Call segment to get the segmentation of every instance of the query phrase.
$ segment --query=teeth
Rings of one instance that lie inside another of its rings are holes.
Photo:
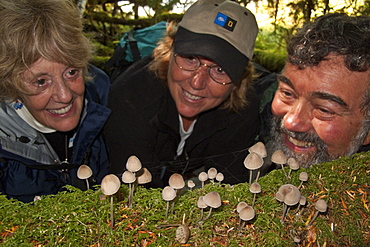
[[[308,142],[300,141],[292,137],[288,137],[289,141],[295,145],[298,146],[307,148],[310,147],[314,146],[314,144],[310,142]]]
[[[187,97],[193,100],[198,100],[202,98],[203,97],[196,96],[189,93],[185,91],[184,92],[186,96]]]
[[[72,105],[71,103],[70,105],[69,105],[66,107],[61,109],[55,110],[50,110],[48,111],[54,114],[63,114],[67,112],[71,109]]]

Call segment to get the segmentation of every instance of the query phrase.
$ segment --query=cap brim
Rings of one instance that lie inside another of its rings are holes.
[[[230,44],[226,41],[214,35],[206,34],[195,33],[179,26],[177,33],[175,37],[174,46],[174,51],[181,55],[189,55],[200,56],[208,59],[213,61],[222,67],[233,82],[235,83],[240,81],[243,73],[248,63],[249,59]]]

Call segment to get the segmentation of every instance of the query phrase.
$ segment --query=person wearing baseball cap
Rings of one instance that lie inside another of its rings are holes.
[[[253,88],[254,70],[251,61],[258,29],[254,15],[247,9],[230,0],[199,0],[188,9],[179,24],[169,23],[165,37],[161,40],[151,56],[145,58],[134,64],[113,82],[110,92],[108,105],[112,110],[112,114],[106,126],[105,132],[110,154],[110,172],[120,175],[125,171],[125,163],[131,155],[137,156],[145,167],[152,173],[153,181],[147,187],[162,187],[168,185],[168,178],[174,173],[181,173],[186,179],[195,176],[200,172],[213,167],[224,174],[224,182],[231,184],[248,181],[249,173],[242,163],[248,153],[247,149],[254,144],[260,126],[259,101]]]

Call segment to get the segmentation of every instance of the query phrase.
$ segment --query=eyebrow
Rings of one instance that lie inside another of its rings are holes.
[[[327,100],[331,101],[337,104],[346,109],[348,109],[348,105],[341,97],[327,93],[323,92],[313,92],[311,95],[316,98]],[[279,81],[286,84],[294,90],[295,90],[295,88],[292,82],[286,77],[280,74],[277,76]]]

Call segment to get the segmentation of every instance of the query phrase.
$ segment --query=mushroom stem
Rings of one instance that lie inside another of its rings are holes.
[[[111,231],[113,230],[114,220],[113,205],[113,196],[109,196],[111,197],[110,204],[110,209],[111,219],[111,223],[110,227]]]
[[[84,180],[86,180],[87,190],[89,190],[89,183],[87,178]]]
[[[289,181],[288,175],[287,174],[284,168],[284,166],[285,165],[281,164],[281,167],[285,176],[288,181]]]
[[[319,213],[319,211],[316,211],[312,219],[308,225],[306,226],[308,227],[312,226],[311,225],[317,217]]]
[[[208,214],[202,221],[203,221],[207,220],[210,216],[212,211],[212,207],[211,206]]]
[[[241,230],[245,227],[246,221],[245,221],[240,218],[239,219],[239,230]]]
[[[257,176],[256,175],[256,180],[255,180],[257,183],[260,175],[260,169],[258,169]]]
[[[202,189],[204,188],[204,181],[201,181]]]
[[[256,194],[258,193],[254,193],[252,204],[252,207],[254,207],[255,200],[256,198]]]
[[[253,170],[250,170],[249,173],[249,185],[251,185],[252,181]]]
[[[303,184],[304,181],[301,181],[300,186],[299,184],[298,189],[300,189]]]
[[[166,218],[168,218],[169,202],[170,201],[167,201],[166,206]]]
[[[201,222],[203,218],[203,214],[204,214],[203,208],[201,208],[201,210],[199,222]]]
[[[283,207],[283,213],[282,217],[280,221],[283,225],[284,221],[284,220],[288,211],[288,207],[284,202]]]

